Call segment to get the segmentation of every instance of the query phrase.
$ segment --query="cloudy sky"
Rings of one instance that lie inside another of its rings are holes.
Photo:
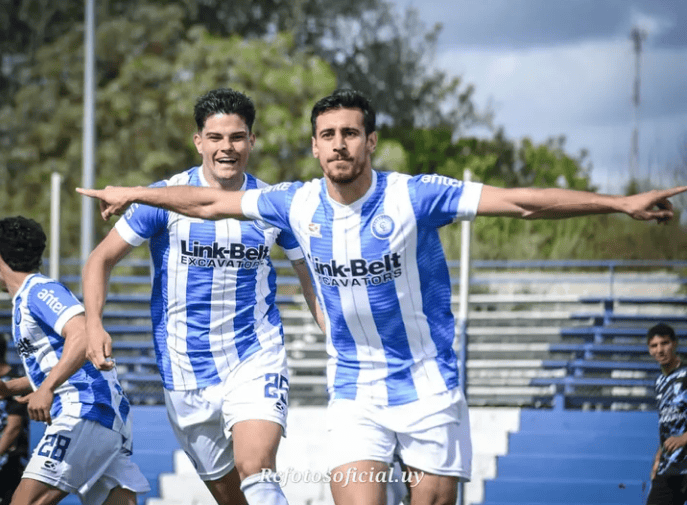
[[[392,0],[400,7],[414,6],[428,27],[440,22],[443,26],[437,49],[436,65],[476,86],[475,100],[479,106],[491,105],[495,112],[495,123],[504,127],[507,135],[515,139],[528,136],[538,143],[553,135],[565,135],[567,152],[576,154],[583,148],[588,150],[593,167],[592,180],[604,192],[619,192],[629,176],[633,110],[632,93],[635,70],[635,56],[629,32],[636,25],[647,32],[641,57],[641,101],[639,110],[640,164],[637,177],[662,184],[673,184],[674,178],[666,175],[680,160],[681,146],[687,147],[687,0]]]

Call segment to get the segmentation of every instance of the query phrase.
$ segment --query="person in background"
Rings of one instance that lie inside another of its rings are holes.
[[[687,368],[677,354],[678,340],[673,328],[666,324],[661,323],[650,328],[647,334],[647,343],[650,355],[660,364],[661,374],[656,378],[655,388],[659,419],[659,435],[660,445],[656,453],[651,472],[651,488],[646,505],[683,505],[687,500],[687,426]]]
[[[21,477],[28,460],[28,433],[29,419],[26,405],[17,401],[12,397],[0,398],[0,505],[9,505],[12,496],[21,479]],[[6,382],[19,377],[13,370],[12,366],[7,363],[6,357],[7,343],[3,335],[0,335],[0,381]]]

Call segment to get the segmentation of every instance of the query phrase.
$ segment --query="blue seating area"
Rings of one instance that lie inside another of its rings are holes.
[[[606,276],[595,269],[599,263],[580,264],[585,270],[578,280],[567,262],[555,278],[541,274],[552,265],[527,262],[517,266],[510,262],[503,267],[538,269],[529,276],[518,276],[508,271],[500,278],[476,275],[469,281],[483,291],[470,297],[466,362],[468,397],[471,407],[552,407],[556,409],[523,410],[521,430],[510,437],[510,452],[498,460],[498,477],[487,483],[484,505],[513,503],[587,505],[641,503],[657,442],[656,412],[584,412],[575,409],[654,409],[653,380],[659,369],[646,351],[645,335],[648,327],[659,320],[672,323],[681,339],[687,337],[687,296],[665,295],[647,288],[646,292],[657,296],[588,296],[579,293],[595,292],[586,284],[603,283]],[[149,274],[137,270],[136,275],[111,277],[113,288],[103,315],[106,328],[113,336],[114,355],[120,380],[134,406],[135,459],[155,489],[145,497],[157,496],[158,475],[172,470],[172,452],[177,446],[162,406],[162,389],[154,353],[149,312]],[[291,369],[291,405],[325,405],[327,396],[324,374],[325,344],[300,298],[293,278],[281,276],[279,301]],[[9,301],[0,304],[0,333],[11,333]],[[539,282],[579,283],[569,290],[540,287]],[[683,293],[687,281],[679,274],[673,278],[672,292]],[[78,292],[78,275],[60,278]],[[492,268],[496,262],[474,262],[473,267]],[[620,292],[621,279],[616,275],[614,289],[596,291]],[[650,281],[664,283],[661,270]],[[517,284],[513,289],[500,289],[499,283]],[[20,364],[15,354],[8,352],[10,363]],[[668,268],[687,269],[687,261],[677,264]],[[79,503],[72,496],[62,503]],[[687,354],[687,338],[680,351]],[[453,279],[459,279],[451,266]]]
[[[655,316],[639,314],[620,314],[615,309],[620,305],[640,305],[687,306],[687,297],[666,296],[660,297],[648,297],[644,296],[630,297],[626,296],[614,297],[610,296],[604,297],[599,297],[585,296],[580,299],[580,303],[593,304],[603,304],[603,313],[578,313],[571,315],[575,319],[592,319],[594,322],[594,326],[607,326],[613,323],[622,322],[645,322],[655,320]],[[663,322],[670,323],[687,323],[687,314],[666,314],[662,316]]]
[[[591,343],[614,343],[643,341],[645,337],[647,329],[643,326],[625,327],[593,326],[589,327],[576,327],[562,328],[560,331],[562,337],[567,338],[578,338]],[[675,334],[681,339],[687,337],[687,330],[682,329],[678,329]]]
[[[173,454],[179,447],[168,421],[166,410],[163,406],[135,406],[132,409],[133,423],[134,449],[132,459],[139,467],[151,485],[151,491],[138,497],[138,505],[144,505],[147,498],[159,496],[159,482],[158,478],[161,473],[173,473]],[[40,440],[45,428],[45,424],[31,421],[30,431],[30,446],[32,451]],[[81,503],[75,495],[69,495],[62,501],[60,505],[77,505]]]
[[[585,304],[603,304],[603,313],[571,313],[571,320],[589,320],[591,325],[567,327],[560,330],[561,342],[551,344],[548,349],[553,358],[541,361],[543,368],[565,370],[565,376],[534,377],[529,383],[533,386],[550,386],[554,388],[551,401],[543,401],[559,409],[574,408],[592,404],[610,407],[618,403],[653,408],[653,384],[659,369],[648,353],[645,337],[649,327],[659,322],[671,323],[679,339],[687,336],[687,297],[646,297],[593,297],[580,297],[579,302]],[[687,346],[679,346],[678,353],[687,353]],[[645,311],[647,305],[661,310]],[[628,313],[628,307],[632,309],[633,313]]]
[[[521,424],[519,432],[510,434],[508,454],[497,459],[497,478],[485,482],[484,505],[528,504],[533,505],[624,505],[644,503],[648,493],[652,460],[658,446],[658,421],[656,412],[566,411],[525,409],[521,413]]]

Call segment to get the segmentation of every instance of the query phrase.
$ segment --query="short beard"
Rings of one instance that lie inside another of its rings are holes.
[[[346,174],[337,174],[325,173],[326,178],[331,182],[337,184],[348,184],[352,183],[358,179],[362,175],[364,171],[364,167],[360,166],[354,166],[353,172]]]

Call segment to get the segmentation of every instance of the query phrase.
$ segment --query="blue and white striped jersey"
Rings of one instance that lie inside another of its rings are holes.
[[[325,181],[320,179],[305,183],[284,183],[259,191],[248,191],[242,199],[242,208],[247,217],[263,220],[293,233],[303,249],[317,287],[318,299],[326,318],[328,354],[328,386],[331,399],[357,399],[384,405],[399,405],[454,388],[458,385],[457,359],[453,349],[455,326],[450,303],[451,289],[448,269],[437,229],[455,220],[474,218],[481,193],[482,184],[467,183],[439,175],[411,176],[404,174],[373,171],[372,185],[366,194],[352,205],[341,205],[328,197]]]
[[[270,250],[276,242],[292,261],[304,256],[293,235],[258,221],[241,221],[233,219],[209,221],[188,217],[159,208],[134,204],[116,224],[116,230],[125,241],[135,246],[148,240],[154,268],[151,308],[154,340],[158,364],[164,387],[170,390],[193,390],[219,383],[236,365],[259,350],[268,350],[283,346],[284,336],[276,301],[276,274],[270,259]],[[155,186],[176,185],[208,186],[200,167],[194,167]],[[243,189],[261,188],[267,184],[246,173]]]
[[[681,365],[667,375],[660,373],[656,379],[655,388],[659,419],[659,433],[660,445],[662,446],[668,438],[684,434],[687,429],[687,366]],[[687,449],[683,446],[671,453],[665,451],[661,453],[657,474],[687,474]]]
[[[65,340],[62,335],[63,328],[70,319],[84,312],[84,308],[69,290],[59,282],[37,273],[27,277],[13,299],[13,339],[33,388],[37,389],[60,359],[62,355]],[[62,416],[92,420],[129,438],[131,426],[129,417],[130,405],[118,382],[115,371],[99,371],[87,360],[76,373],[56,389],[50,415],[53,419]]]

